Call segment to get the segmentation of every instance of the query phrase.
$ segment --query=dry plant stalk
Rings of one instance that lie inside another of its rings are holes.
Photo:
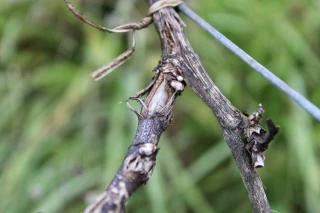
[[[260,177],[254,165],[260,166],[264,158],[256,157],[257,152],[260,157],[265,149],[260,149],[256,152],[250,148],[259,146],[260,142],[264,144],[268,144],[277,132],[278,134],[279,127],[275,127],[270,119],[268,126],[271,132],[268,137],[265,130],[261,129],[260,134],[253,136],[247,133],[259,123],[251,124],[249,118],[255,118],[255,113],[251,117],[244,114],[231,104],[231,103],[220,91],[215,85],[210,78],[203,67],[198,56],[193,50],[190,44],[184,34],[182,22],[175,10],[171,8],[164,8],[153,14],[153,20],[161,41],[162,51],[163,57],[169,58],[171,62],[181,73],[186,83],[203,101],[210,108],[217,119],[222,129],[226,141],[232,153],[238,167],[249,197],[254,212],[258,213],[266,213],[271,211]],[[251,144],[255,144],[252,146],[250,145],[246,147],[255,154],[251,157],[245,146],[252,138]],[[158,0],[148,0],[149,5],[153,4]]]
[[[137,111],[127,103],[128,107],[137,115],[139,120],[136,135],[121,166],[106,190],[99,196],[97,200],[86,209],[85,213],[120,213],[125,212],[125,205],[129,198],[139,186],[147,182],[155,167],[159,139],[162,133],[171,123],[175,99],[183,90],[186,84],[208,105],[220,124],[226,141],[230,148],[239,169],[250,199],[254,212],[271,212],[269,204],[261,181],[256,168],[264,166],[264,157],[263,152],[267,149],[270,142],[280,129],[274,125],[272,120],[268,120],[269,135],[259,124],[264,111],[262,105],[250,116],[241,112],[231,104],[229,100],[222,94],[212,81],[204,69],[197,55],[193,50],[183,32],[184,24],[174,9],[167,6],[177,6],[183,2],[179,0],[166,1],[147,0],[151,6],[146,18],[137,24],[127,24],[113,29],[109,29],[95,24],[79,13],[69,2],[65,0],[69,9],[77,18],[98,29],[109,32],[122,32],[133,31],[149,25],[153,21],[160,37],[162,50],[162,57],[158,66],[153,70],[157,72],[149,85],[144,89],[128,99],[140,101],[142,106],[141,111]],[[94,73],[94,78],[99,79],[119,66],[131,56],[135,48],[134,39],[132,48]],[[139,99],[147,93],[145,100]]]
[[[137,114],[139,121],[136,135],[119,170],[105,191],[99,196],[97,200],[86,209],[85,213],[104,213],[115,212],[119,213],[125,212],[125,205],[128,199],[139,186],[146,183],[150,177],[156,165],[156,157],[159,149],[158,146],[159,139],[163,131],[170,125],[172,118],[175,98],[184,90],[184,84],[183,80],[176,69],[169,63],[164,60],[162,60],[156,70],[157,73],[155,77],[152,85],[149,89],[143,90],[129,99],[138,100],[142,106],[140,114],[128,104],[129,108]],[[143,102],[139,97],[142,95],[149,90],[149,93]]]

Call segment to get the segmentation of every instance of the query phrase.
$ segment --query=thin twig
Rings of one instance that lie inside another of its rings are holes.
[[[151,6],[145,17],[140,21],[136,23],[131,23],[122,25],[112,29],[107,28],[103,26],[96,24],[78,11],[68,0],[64,0],[68,8],[73,15],[83,22],[97,29],[111,33],[122,33],[132,31],[133,33],[133,38],[132,47],[128,50],[99,69],[92,73],[92,77],[96,80],[99,80],[104,77],[110,73],[129,59],[133,54],[135,50],[135,41],[134,34],[135,30],[139,30],[148,27],[152,23],[152,19],[151,14],[161,9],[162,8],[170,6],[173,7],[185,3],[181,0],[163,0]]]
[[[283,92],[293,100],[314,117],[320,122],[320,109],[307,99],[288,85],[283,81],[262,65],[245,52],[231,41],[213,27],[194,12],[185,4],[180,4],[177,8],[198,25],[205,30],[212,36],[234,53],[266,79]]]

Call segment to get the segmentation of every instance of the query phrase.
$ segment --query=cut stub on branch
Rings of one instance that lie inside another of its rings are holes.
[[[247,129],[246,134],[247,141],[246,148],[250,153],[251,154],[252,162],[255,168],[259,168],[264,166],[264,162],[265,158],[264,154],[263,154],[268,148],[269,143],[273,140],[275,136],[279,131],[280,127],[279,126],[275,126],[272,120],[267,118],[266,122],[268,127],[269,133],[268,135],[267,132],[263,127],[259,125],[260,120],[261,120],[264,109],[263,109],[261,104],[259,104],[258,109],[258,110],[248,117],[250,122],[250,127]]]

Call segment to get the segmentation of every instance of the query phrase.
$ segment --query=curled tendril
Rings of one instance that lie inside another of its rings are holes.
[[[96,24],[90,20],[84,15],[79,12],[68,0],[64,0],[68,8],[71,12],[73,14],[80,20],[85,23],[97,29],[111,33],[121,33],[128,32],[132,31],[132,47],[111,61],[92,73],[92,77],[96,80],[99,80],[107,75],[121,65],[130,58],[133,54],[135,50],[135,46],[136,44],[134,35],[135,31],[145,28],[152,23],[152,19],[151,15],[162,8],[169,6],[175,7],[184,2],[180,0],[161,0],[157,2],[149,8],[147,15],[140,21],[136,23],[130,23],[122,25],[112,29],[107,28],[103,26]]]

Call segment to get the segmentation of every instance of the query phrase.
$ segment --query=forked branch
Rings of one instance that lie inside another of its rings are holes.
[[[222,94],[209,77],[202,65],[197,55],[193,50],[184,34],[180,18],[172,8],[165,8],[153,14],[154,23],[160,37],[163,56],[170,58],[173,65],[179,69],[186,83],[210,108],[220,124],[226,141],[229,146],[238,167],[249,197],[254,212],[258,213],[269,213],[271,210],[265,193],[264,188],[258,173],[255,168],[248,152],[245,146],[248,141],[247,132],[250,128],[250,122],[249,118],[232,105],[228,99]],[[149,6],[158,0],[148,0]]]
[[[140,113],[128,104],[129,108],[138,116],[139,122],[136,135],[119,170],[107,188],[95,202],[86,209],[85,213],[125,212],[125,203],[137,188],[149,179],[155,166],[155,162],[158,151],[158,143],[161,135],[171,122],[175,99],[183,90],[186,83],[210,108],[221,126],[225,139],[233,154],[249,196],[254,212],[270,213],[270,207],[261,181],[255,167],[262,166],[264,158],[263,153],[267,148],[269,143],[278,132],[279,128],[274,126],[271,120],[267,121],[269,132],[269,136],[259,124],[263,111],[262,106],[251,116],[247,116],[234,107],[230,102],[219,90],[212,81],[204,69],[198,57],[194,52],[183,32],[184,24],[174,9],[163,6],[171,6],[181,4],[181,1],[173,0],[168,0],[157,3],[157,0],[148,0],[151,10],[153,20],[161,40],[162,52],[162,58],[155,70],[156,74],[150,85],[130,98],[139,101],[142,106]],[[69,8],[74,15],[86,23],[96,28],[109,32],[128,29],[137,30],[133,25],[123,25],[111,30],[95,24],[79,13],[69,2],[65,0]],[[101,67],[98,78],[123,63],[134,52],[134,44],[131,51],[120,56],[114,61],[106,65],[107,69]],[[139,99],[148,92],[145,100]],[[156,9],[150,5],[158,5]]]

